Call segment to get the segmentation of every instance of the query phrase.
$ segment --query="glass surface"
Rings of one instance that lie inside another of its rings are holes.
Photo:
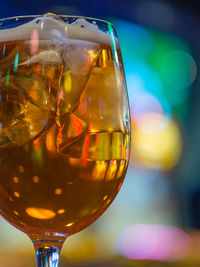
[[[108,22],[89,18],[66,16],[59,16],[49,13],[42,16],[34,16],[18,17],[0,20],[0,212],[5,219],[19,229],[26,233],[33,241],[36,251],[38,266],[58,266],[59,251],[66,237],[82,230],[96,220],[109,206],[119,191],[124,179],[129,159],[130,137],[130,125],[129,106],[123,68],[118,39],[113,25]]]

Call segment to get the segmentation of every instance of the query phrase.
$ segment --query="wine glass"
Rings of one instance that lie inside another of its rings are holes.
[[[116,31],[111,23],[97,19],[68,16],[62,16],[49,13],[41,16],[26,16],[10,18],[0,20],[0,213],[10,223],[30,237],[35,247],[37,266],[58,266],[59,254],[64,241],[69,236],[85,228],[93,222],[108,208],[120,189],[124,179],[129,159],[130,137],[130,124],[129,107],[121,55]]]

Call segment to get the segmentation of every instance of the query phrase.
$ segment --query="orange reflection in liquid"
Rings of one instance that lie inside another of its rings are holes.
[[[103,180],[105,176],[107,168],[107,162],[102,160],[98,160],[100,161],[96,161],[96,164],[93,170],[92,176],[93,178],[91,179],[96,180]]]
[[[32,207],[30,207],[26,209],[26,213],[30,216],[37,219],[50,219],[54,217],[55,217],[56,213],[53,210],[40,208]]]
[[[15,192],[13,193],[15,197],[19,198],[20,197],[20,193],[19,192]]]
[[[125,161],[123,160],[121,160],[120,166],[118,170],[117,176],[117,180],[118,178],[122,178],[120,177],[124,174],[123,173],[125,166]]]
[[[83,147],[82,158],[82,164],[84,167],[87,163],[87,159],[89,146],[90,133],[89,131],[89,135],[88,133],[85,138],[85,142]]]
[[[117,161],[115,160],[111,160],[109,164],[110,165],[107,172],[106,176],[106,180],[110,180],[114,179],[116,174],[117,168]]]
[[[79,136],[83,131],[83,127],[82,120],[81,120],[77,117],[75,115],[71,114],[70,118],[71,118],[70,124],[68,132],[68,137],[77,136]]]
[[[54,124],[48,132],[46,136],[46,148],[49,152],[54,153],[55,153],[57,149],[56,146],[56,127]]]
[[[13,182],[15,183],[19,183],[19,178],[15,176],[13,178]]]
[[[57,195],[61,195],[63,192],[61,188],[58,188],[54,190],[54,194]]]

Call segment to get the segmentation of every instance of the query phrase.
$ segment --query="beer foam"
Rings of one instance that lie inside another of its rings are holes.
[[[64,42],[68,39],[77,39],[87,41],[100,43],[104,44],[111,45],[111,39],[110,35],[98,29],[98,26],[89,22],[82,18],[77,19],[76,21],[71,24],[66,23],[63,21],[58,20],[51,17],[44,16],[42,17],[38,17],[29,22],[19,26],[13,28],[5,29],[0,30],[0,42],[5,41],[15,41],[24,40],[26,41],[31,39],[31,34],[33,31],[37,31],[39,40],[50,40],[58,42]]]

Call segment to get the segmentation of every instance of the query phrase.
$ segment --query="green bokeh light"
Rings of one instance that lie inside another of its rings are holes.
[[[161,71],[161,75],[166,82],[173,88],[178,89],[184,89],[190,86],[191,84],[195,79],[197,72],[197,70],[196,65],[194,60],[190,55],[190,54],[182,50],[175,50],[171,51],[165,55],[162,61]]]
[[[174,116],[180,120],[178,121],[185,121],[188,108],[191,86],[195,79],[196,78],[197,70],[196,64],[189,46],[184,40],[175,35],[159,31],[139,25],[120,20],[111,19],[113,23],[116,27],[118,34],[124,62],[128,88],[130,98],[133,98],[135,90],[144,90],[155,95],[159,99],[165,99],[171,109],[172,116]],[[155,73],[159,78],[160,84],[158,89],[154,74],[153,73]],[[139,79],[140,81],[140,88],[136,88]],[[134,76],[138,79],[134,83]],[[143,64],[137,64],[143,62]],[[134,99],[130,99],[132,102]]]

